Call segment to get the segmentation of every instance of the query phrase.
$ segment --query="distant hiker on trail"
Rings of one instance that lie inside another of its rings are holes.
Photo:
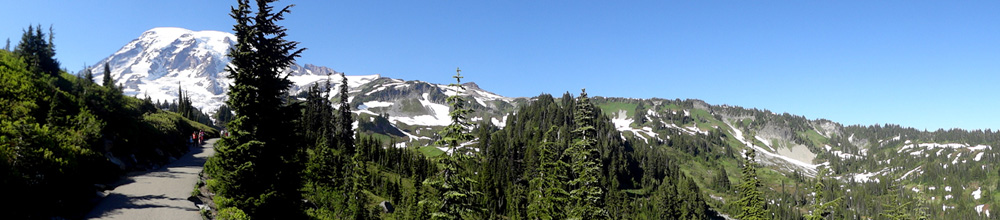
[[[198,137],[199,143],[200,144],[204,144],[204,133],[205,135],[204,131],[199,131]]]
[[[189,143],[194,144],[195,144],[198,139],[197,136],[197,132],[192,132],[191,139],[190,138],[191,142]]]

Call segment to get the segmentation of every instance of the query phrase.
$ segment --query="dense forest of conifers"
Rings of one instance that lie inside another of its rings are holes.
[[[187,134],[200,130],[215,134],[214,128],[193,121],[177,113],[157,109],[151,101],[124,96],[113,80],[105,79],[103,85],[94,83],[93,74],[88,71],[77,77],[59,69],[59,64],[55,57],[51,28],[47,36],[39,27],[28,27],[16,47],[0,50],[0,188],[5,189],[4,197],[10,200],[0,208],[6,219],[44,219],[52,217],[80,218],[98,198],[97,193],[107,189],[126,172],[154,168],[168,162],[170,157],[179,157],[188,151]]]

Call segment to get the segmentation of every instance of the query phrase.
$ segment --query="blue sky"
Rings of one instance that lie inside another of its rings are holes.
[[[548,93],[556,95],[586,87],[591,95],[644,98],[697,98],[713,104],[728,104],[807,116],[811,119],[824,118],[847,124],[895,124],[929,130],[941,128],[1000,129],[1000,24],[1000,1],[962,1],[958,4],[938,1],[658,1],[450,1],[282,1],[277,4],[297,4],[282,23],[289,29],[289,38],[308,48],[298,62],[328,66],[351,75],[376,74],[401,79],[448,83],[455,67],[461,67],[467,79],[501,95],[517,97]],[[27,24],[54,25],[58,58],[66,69],[79,70],[86,63],[96,63],[150,28],[170,26],[198,30],[230,31],[233,21],[226,13],[234,1],[37,1],[5,1],[6,9],[0,17],[0,40],[10,38],[15,45]]]

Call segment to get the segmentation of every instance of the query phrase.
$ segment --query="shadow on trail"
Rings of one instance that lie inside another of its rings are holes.
[[[197,179],[198,174],[213,151],[212,146],[215,140],[211,140],[204,145],[191,146],[186,154],[161,167],[145,171],[129,173],[126,177],[108,187],[111,191],[96,204],[86,216],[85,219],[96,218],[141,219],[151,217],[148,215],[181,214],[188,212],[198,213],[199,209],[187,198]],[[190,183],[186,182],[190,179]]]
[[[190,147],[188,153],[177,159],[161,167],[154,169],[144,171],[132,172],[127,175],[129,179],[135,176],[141,176],[146,175],[151,173],[162,172],[168,171],[168,169],[175,168],[201,168],[207,160],[207,158],[201,158],[194,156],[205,152],[207,148],[202,145]],[[206,147],[210,149],[212,147]]]
[[[132,197],[120,194],[113,193],[104,198],[110,204],[114,204],[109,207],[105,207],[106,212],[98,213],[91,213],[85,217],[86,219],[111,216],[123,212],[120,210],[131,209],[160,208],[167,208],[178,209],[188,211],[199,211],[199,209],[192,207],[186,207],[165,205],[151,204],[150,200],[158,200],[162,199],[187,201],[186,199],[172,198],[162,195],[156,195],[138,196]]]

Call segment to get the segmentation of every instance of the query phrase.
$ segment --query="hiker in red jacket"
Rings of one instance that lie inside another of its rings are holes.
[[[204,144],[204,131],[199,131],[198,138],[200,144]]]

